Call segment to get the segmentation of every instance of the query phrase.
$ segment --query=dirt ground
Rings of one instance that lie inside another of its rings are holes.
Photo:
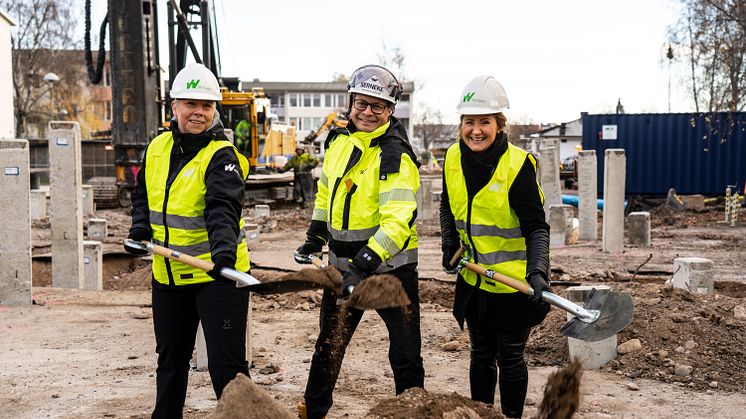
[[[561,295],[567,285],[602,284],[633,295],[635,310],[632,324],[617,335],[619,344],[637,339],[642,349],[621,355],[600,369],[583,371],[578,418],[634,417],[647,418],[711,417],[728,418],[746,417],[746,225],[730,228],[719,222],[724,216],[720,207],[702,212],[677,213],[656,207],[652,212],[652,248],[625,246],[624,253],[612,255],[602,252],[600,240],[551,250],[554,290]],[[129,225],[126,212],[106,209],[95,216],[109,219],[109,235],[104,241],[104,292],[51,288],[50,232],[48,223],[36,222],[33,229],[34,306],[0,306],[0,403],[3,417],[147,418],[154,402],[156,360],[149,292],[150,271],[148,262],[130,257],[120,247]],[[319,291],[304,291],[294,294],[252,297],[252,381],[292,413],[303,392],[318,326]],[[456,393],[468,397],[469,333],[460,330],[449,312],[453,296],[453,278],[439,270],[440,250],[437,216],[431,221],[419,221],[422,329],[427,391],[435,398]],[[365,417],[373,406],[395,406],[406,417],[408,398],[392,403],[393,379],[387,359],[387,333],[381,320],[373,312],[365,314],[347,352],[335,393],[335,405],[328,417]],[[254,276],[266,280],[302,267],[291,260],[294,249],[302,243],[311,210],[274,209],[270,220],[256,220],[249,209],[247,219],[260,225],[260,242],[251,250]],[[543,324],[533,330],[527,350],[530,379],[525,417],[536,415],[547,376],[569,362],[566,339],[558,333],[566,314],[555,307]],[[699,256],[714,260],[716,292],[710,296],[677,291],[664,284],[672,275],[674,257]],[[192,370],[184,416],[200,419],[215,411],[216,403],[207,372]],[[423,396],[408,395],[422,404]]]

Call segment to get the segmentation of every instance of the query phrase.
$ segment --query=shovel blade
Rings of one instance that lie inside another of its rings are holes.
[[[561,335],[591,342],[602,340],[613,336],[630,324],[633,316],[634,306],[632,297],[628,294],[610,291],[595,291],[589,298],[584,305],[585,310],[599,310],[599,316],[594,322],[584,322],[578,318],[574,318],[563,325],[560,329]]]
[[[253,293],[261,295],[268,295],[288,293],[322,288],[322,286],[317,283],[307,281],[291,279],[277,281],[267,282],[249,286],[248,289]]]

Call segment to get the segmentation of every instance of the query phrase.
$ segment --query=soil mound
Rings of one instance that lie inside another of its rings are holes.
[[[538,419],[563,418],[571,418],[577,410],[580,402],[579,397],[580,386],[582,374],[582,365],[578,360],[574,360],[563,368],[550,374],[545,385],[542,402],[539,407]]]
[[[364,417],[368,419],[410,419],[414,418],[455,419],[473,419],[486,418],[501,419],[505,417],[492,406],[469,399],[456,393],[444,394],[430,393],[421,388],[411,388],[396,397],[383,400],[370,409]]]
[[[398,307],[404,307],[410,304],[410,300],[406,294],[398,278],[389,274],[383,274],[379,275],[374,275],[367,278],[354,288],[347,302],[348,306],[363,310],[368,309],[378,309]]]
[[[296,417],[270,395],[253,382],[250,378],[240,373],[236,378],[231,381],[226,387],[215,409],[211,414],[206,417],[209,419],[240,419],[250,417],[256,419],[292,419]]]

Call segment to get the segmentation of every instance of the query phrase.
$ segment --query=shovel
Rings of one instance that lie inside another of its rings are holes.
[[[150,242],[142,242],[126,239],[124,245],[132,249],[154,253],[169,259],[177,261],[206,272],[210,271],[215,267],[212,262],[206,261]],[[260,283],[256,278],[246,273],[223,267],[220,272],[221,276],[236,282],[237,287],[253,286]]]
[[[274,281],[267,281],[248,287],[253,292],[261,295],[286,293],[323,288],[338,289],[341,285],[342,281],[341,274],[332,266],[326,266],[317,254],[307,255],[303,255],[309,262],[316,266],[316,268],[304,268],[297,272],[292,272],[285,275]]]
[[[571,314],[575,317],[560,328],[561,335],[590,342],[602,340],[612,336],[619,332],[631,322],[633,313],[633,300],[629,294],[610,291],[598,292],[595,288],[584,303],[582,307],[553,293],[546,291],[542,291],[542,300]],[[468,269],[476,273],[497,281],[528,295],[534,295],[534,290],[527,284],[469,261],[469,256],[465,255],[459,263],[459,267]],[[462,247],[451,260],[452,266],[466,250]]]

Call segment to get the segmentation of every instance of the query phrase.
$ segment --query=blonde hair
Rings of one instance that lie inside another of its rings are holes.
[[[506,116],[502,112],[498,112],[500,113],[491,114],[496,121],[498,128],[506,133],[506,135],[509,134],[509,128]],[[458,127],[458,141],[464,140],[462,139],[461,134],[463,119],[465,115],[460,115],[460,121]]]

